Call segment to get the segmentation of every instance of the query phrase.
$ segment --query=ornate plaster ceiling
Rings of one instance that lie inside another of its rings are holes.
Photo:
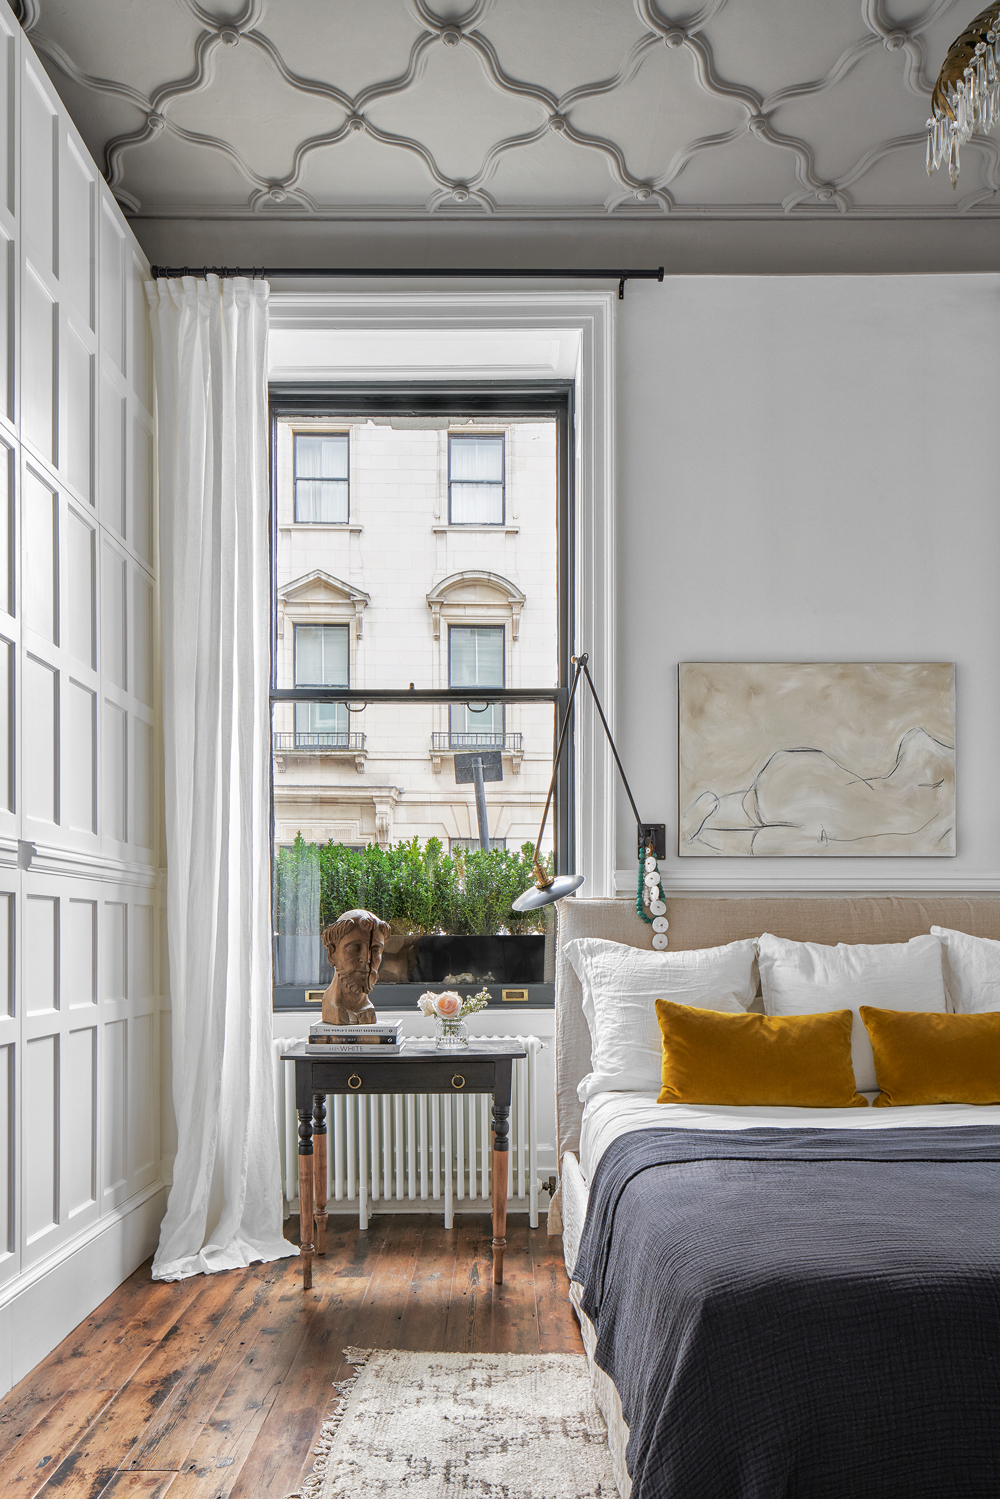
[[[647,220],[663,217],[992,216],[1000,212],[1000,152],[993,137],[978,137],[965,149],[958,193],[943,172],[928,180],[924,163],[929,96],[940,61],[978,0],[708,0],[688,12],[663,0],[476,0],[470,5],[416,0],[21,0],[25,28],[126,211],[154,217],[388,218],[589,217]]]

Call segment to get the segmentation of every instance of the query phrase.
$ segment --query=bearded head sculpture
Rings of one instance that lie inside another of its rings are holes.
[[[333,981],[323,995],[322,1018],[325,1023],[338,1025],[375,1024],[377,1017],[369,996],[376,982],[385,943],[390,933],[389,925],[369,911],[357,909],[345,912],[322,932],[322,938],[334,975]]]

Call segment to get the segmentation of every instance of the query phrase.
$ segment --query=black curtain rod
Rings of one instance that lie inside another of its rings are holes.
[[[234,267],[204,266],[200,268],[155,266],[150,269],[154,279],[188,276],[204,277],[210,274],[268,279],[307,278],[418,278],[567,279],[593,279],[618,280],[618,298],[623,300],[625,282],[630,279],[664,280],[664,266],[653,269],[509,269],[376,268]]]

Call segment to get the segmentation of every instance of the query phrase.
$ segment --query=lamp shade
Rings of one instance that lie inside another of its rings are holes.
[[[585,876],[576,874],[556,877],[549,885],[542,887],[534,886],[523,892],[512,904],[513,911],[520,913],[540,908],[573,893],[585,882]]]

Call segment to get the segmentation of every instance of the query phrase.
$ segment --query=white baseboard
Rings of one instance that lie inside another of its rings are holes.
[[[60,1253],[6,1286],[0,1305],[0,1397],[28,1373],[134,1271],[155,1250],[166,1205],[166,1187],[159,1183],[100,1221],[77,1240],[66,1245]]]

